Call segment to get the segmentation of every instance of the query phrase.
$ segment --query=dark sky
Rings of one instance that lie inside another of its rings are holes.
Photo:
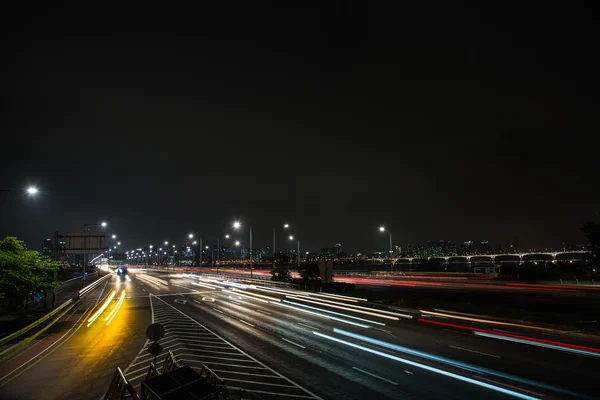
[[[548,246],[585,241],[578,228],[584,220],[596,218],[600,209],[597,62],[593,38],[598,36],[597,11],[570,3],[521,3],[468,5],[455,2],[416,2],[392,9],[365,2],[321,3],[316,7],[261,8],[224,3],[223,8],[107,8],[102,4],[90,8],[4,9],[3,14],[3,53],[1,181],[3,189],[37,183],[43,194],[32,200],[17,192],[3,193],[0,235],[15,234],[35,248],[54,231],[82,230],[82,223],[106,220],[128,248],[166,240],[182,243],[190,230],[214,243],[236,217],[253,226],[256,245],[270,245],[272,228],[289,221],[304,250],[315,250],[341,242],[348,251],[386,250],[388,238],[376,230],[380,223],[392,228],[395,245],[443,239],[459,242],[484,239],[504,244],[516,234],[523,246]]]

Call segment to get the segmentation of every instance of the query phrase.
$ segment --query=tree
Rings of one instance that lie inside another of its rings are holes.
[[[58,283],[54,277],[55,273],[59,268],[59,263],[51,261],[48,257],[42,256],[39,252],[27,249],[23,242],[14,237],[5,237],[0,243],[0,299],[8,309],[15,309],[21,301],[24,301],[26,312],[28,299],[31,293],[41,291],[55,287]]]
[[[281,252],[277,252],[273,258],[273,263],[276,264],[289,264],[290,262],[290,257],[287,255]]]
[[[592,253],[592,265],[597,266],[600,264],[600,224],[592,221],[588,221],[584,223],[581,229],[584,233],[587,239],[589,248]]]
[[[318,280],[321,278],[318,263],[314,262],[307,262],[309,263],[304,263],[299,266],[298,272],[301,277],[303,281],[309,281]]]
[[[287,266],[285,265],[280,265],[274,264],[270,272],[272,276],[271,280],[276,281],[280,281],[282,282],[289,281],[290,277],[289,271]]]

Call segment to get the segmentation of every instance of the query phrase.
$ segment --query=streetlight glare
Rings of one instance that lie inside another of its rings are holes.
[[[32,196],[37,194],[38,192],[38,188],[34,186],[29,186],[26,190],[27,193]]]
[[[107,225],[107,223],[103,221],[102,223],[101,221],[101,226],[104,227],[108,226]]]
[[[241,227],[241,223],[239,221],[235,221],[237,222],[234,222],[233,226],[236,230],[237,229]]]
[[[284,223],[284,228],[288,228],[289,226],[290,225],[286,223],[285,225]]]
[[[240,244],[239,240],[238,242],[237,240],[235,243],[236,246],[239,246]]]
[[[231,236],[228,234],[224,236],[226,237],[224,238],[228,238],[227,239]]]
[[[197,241],[195,241],[191,244],[196,245],[197,243]]]
[[[379,226],[379,231],[382,232],[386,231],[385,230],[385,227],[381,226],[380,228]]]
[[[112,236],[112,239],[116,239],[116,235],[114,233]]]
[[[209,249],[209,246],[205,246],[205,249]]]
[[[190,233],[188,236],[191,240],[194,236],[194,235]]]
[[[152,249],[153,247],[153,245],[149,245],[149,248]]]
[[[117,245],[121,245],[121,242],[117,242]]]
[[[293,240],[294,238],[294,236],[289,236],[289,240]]]

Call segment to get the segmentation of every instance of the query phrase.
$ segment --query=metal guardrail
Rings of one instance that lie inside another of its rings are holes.
[[[79,291],[76,298],[69,299],[53,310],[47,314],[23,328],[1,339],[0,340],[0,346],[1,346],[21,336],[59,313],[74,302],[76,300],[87,293],[92,289],[108,278],[110,278],[110,275],[106,275],[88,286]]]
[[[29,331],[44,322],[58,313],[72,303],[74,299],[69,299],[58,307],[49,313],[25,327],[1,339],[0,340],[0,346],[1,346],[15,339]]]
[[[102,398],[102,400],[138,399],[140,398],[137,393],[133,387],[129,382],[122,371],[118,366],[117,369],[110,384],[109,388]]]

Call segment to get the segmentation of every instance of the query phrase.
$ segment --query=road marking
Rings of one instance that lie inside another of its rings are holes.
[[[264,311],[257,309],[256,310],[256,311],[266,315],[271,315],[271,313],[269,312]]]
[[[497,358],[502,358],[499,356],[487,353],[477,351],[464,348],[456,346],[450,345],[449,347],[456,349],[457,349],[470,352],[484,355]]]
[[[292,385],[279,384],[263,382],[259,382],[244,380],[228,378],[225,378],[227,379],[223,379],[227,382],[232,382],[230,381],[237,382],[248,383],[264,385],[281,387],[296,388],[296,386]]]
[[[279,377],[275,375],[256,374],[252,373],[235,371],[228,370],[210,369],[214,372],[220,372],[230,374],[234,374],[251,376],[262,377],[271,378],[275,378],[279,379]]]
[[[281,339],[291,344],[301,348],[303,349],[307,348],[304,346],[299,344],[282,337]]]
[[[196,300],[192,300],[198,304],[202,304],[202,302]]]
[[[214,362],[210,361],[211,366],[212,365],[219,365],[223,366],[240,368],[253,369],[258,369],[263,370],[268,368],[261,367],[251,366],[236,365],[234,364],[222,363]],[[182,357],[181,361],[184,362],[196,362],[202,364],[206,364],[207,362],[203,360],[187,359],[183,359]]]
[[[319,331],[319,329],[308,325],[302,323],[298,323],[298,325],[301,325],[310,329],[314,330]]]
[[[224,312],[218,309],[213,307],[214,310],[222,314],[224,314]]]
[[[212,334],[223,342],[247,357],[255,363],[263,367],[267,370],[281,378],[305,393],[312,397],[297,395],[299,394],[288,395],[285,397],[306,398],[312,398],[320,400],[323,399],[307,389],[299,385],[290,379],[270,368],[222,337],[183,312],[179,310],[163,300],[157,297],[157,300],[162,302],[165,306],[169,307],[178,312],[183,316],[188,318],[188,319]],[[269,393],[273,394],[273,392],[253,391],[259,393]],[[216,357],[205,357],[210,358],[220,359]],[[230,361],[240,361],[234,359]]]
[[[405,373],[410,374],[415,374],[413,372],[406,370],[404,370]]]
[[[243,323],[252,327],[254,327],[256,326],[243,320],[239,319],[239,321]]]
[[[381,380],[389,383],[394,385],[398,385],[398,383],[392,381],[382,377],[369,372],[356,367],[352,367],[353,369],[363,373],[365,374]]]

